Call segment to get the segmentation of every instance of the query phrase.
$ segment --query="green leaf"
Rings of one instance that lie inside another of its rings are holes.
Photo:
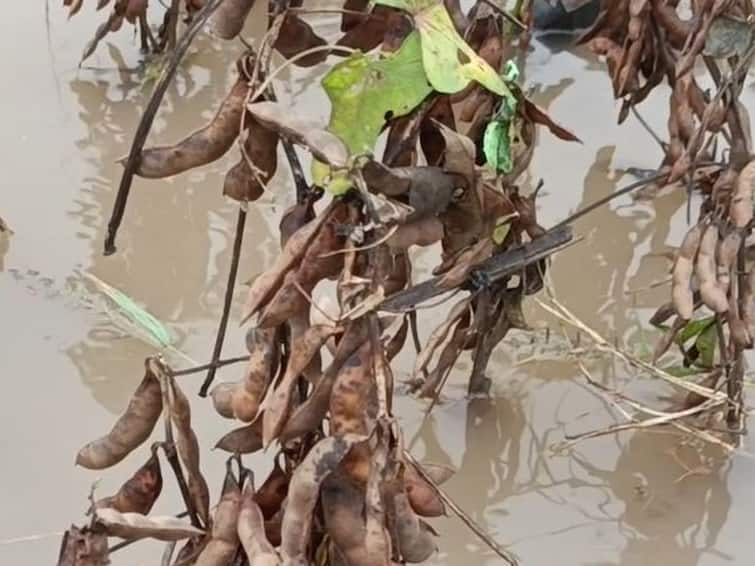
[[[163,348],[168,348],[173,344],[174,338],[171,332],[156,318],[140,306],[132,299],[124,293],[103,281],[91,273],[83,273],[83,275],[93,283],[118,306],[120,310],[134,325],[145,333],[156,346]]]
[[[423,70],[419,35],[414,31],[405,40],[397,52],[376,59],[358,52],[333,67],[323,79],[322,84],[332,104],[329,130],[345,142],[353,156],[372,151],[387,118],[403,116],[409,113],[429,95],[432,90],[425,77]]]
[[[486,127],[483,139],[483,149],[487,162],[496,172],[506,174],[510,172],[513,168],[513,162],[509,132],[510,123],[507,121],[503,121],[492,119]]]
[[[715,352],[718,341],[718,336],[716,326],[715,324],[711,324],[702,332],[698,336],[695,345],[700,355],[698,361],[698,365],[707,368],[712,368],[714,364]]]
[[[676,343],[681,346],[691,339],[697,336],[714,323],[714,316],[710,316],[697,319],[691,321],[680,331],[675,340]]]
[[[493,68],[473,50],[457,32],[443,2],[438,0],[375,0],[375,3],[404,10],[411,14],[421,39],[422,59],[427,78],[434,89],[442,93],[455,93],[461,91],[473,80],[478,82],[491,91],[499,95],[511,98],[512,94],[503,80]]]
[[[706,41],[703,53],[708,56],[720,59],[736,55],[741,57],[745,55],[753,41],[753,31],[751,25],[743,20],[726,16],[719,16],[713,20],[708,33],[706,37]]]

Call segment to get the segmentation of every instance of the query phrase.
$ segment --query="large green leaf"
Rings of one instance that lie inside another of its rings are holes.
[[[323,79],[322,84],[333,105],[328,129],[345,142],[353,156],[372,151],[387,118],[402,116],[412,111],[432,90],[425,77],[423,70],[419,35],[414,31],[405,40],[397,52],[376,58],[359,53],[354,54],[344,61],[334,66]]]
[[[715,316],[709,316],[692,320],[685,325],[676,338],[676,343],[682,346],[691,339],[699,335],[715,323]]]
[[[700,355],[698,362],[698,365],[707,368],[712,368],[714,364],[715,352],[718,342],[718,338],[717,329],[715,324],[711,324],[704,330],[700,333],[695,342],[695,345]]]
[[[421,39],[422,59],[426,75],[433,88],[442,93],[455,93],[461,91],[473,80],[478,82],[491,91],[502,96],[511,97],[511,93],[505,83],[495,70],[472,49],[457,32],[450,16],[441,0],[375,0],[375,4],[380,4],[404,10],[411,14]]]
[[[489,166],[497,173],[508,174],[513,170],[513,158],[511,149],[513,121],[515,116],[518,102],[515,97],[502,99],[498,110],[486,127],[483,138],[483,151]],[[504,73],[504,79],[511,84],[519,78],[519,70],[514,62],[508,61]]]

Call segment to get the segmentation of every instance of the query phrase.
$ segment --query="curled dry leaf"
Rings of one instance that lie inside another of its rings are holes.
[[[694,225],[686,234],[680,247],[672,272],[672,303],[678,315],[685,320],[691,320],[694,309],[693,293],[691,286],[691,280],[693,272],[693,262],[699,246],[702,235],[702,229],[700,225]]]
[[[196,560],[195,566],[227,566],[231,565],[236,554],[239,543],[237,528],[241,504],[241,490],[229,467],[225,478],[221,497],[216,509],[212,525],[211,538]]]
[[[727,312],[729,307],[726,294],[717,283],[715,255],[719,237],[716,225],[709,225],[702,236],[695,265],[695,273],[700,283],[699,287],[701,299],[706,306],[715,312],[721,314]]]
[[[110,563],[108,556],[108,543],[106,534],[100,531],[95,532],[86,527],[81,529],[73,525],[64,534],[61,545],[57,566],[105,566]]]
[[[332,205],[318,216],[296,231],[289,239],[272,267],[254,279],[249,291],[243,312],[241,324],[245,323],[250,318],[271,299],[274,293],[279,289],[282,282],[287,273],[298,265],[313,239],[327,220],[333,209]]]
[[[223,156],[231,147],[238,136],[245,100],[249,91],[249,86],[245,78],[240,76],[209,123],[174,145],[146,148],[142,151],[136,171],[137,175],[147,178],[162,178],[172,176],[212,162]]]
[[[276,338],[277,329],[257,329],[251,329],[247,335],[247,341],[250,353],[250,359],[248,363],[244,379],[240,382],[232,394],[231,405],[233,415],[243,422],[252,422],[257,415],[259,407],[266,389],[276,371],[278,363],[278,352]]]
[[[366,439],[361,435],[345,435],[340,437],[328,437],[321,440],[315,445],[294,472],[289,489],[287,506],[283,517],[281,549],[284,564],[307,564],[307,547],[309,543],[311,526],[321,484],[334,469],[354,444]]]
[[[150,368],[147,368],[145,375],[132,397],[125,411],[119,418],[106,436],[91,442],[82,448],[77,454],[76,463],[86,468],[96,470],[103,469],[114,465],[121,461],[132,451],[144,442],[150,435],[160,416],[163,407],[160,383]]]
[[[291,406],[293,390],[298,378],[304,371],[328,339],[342,331],[340,327],[318,325],[314,325],[301,335],[299,340],[293,342],[287,367],[283,377],[278,384],[269,400],[269,405],[266,401],[262,415],[263,423],[263,444],[266,448],[279,434],[289,413]]]
[[[224,0],[211,18],[211,24],[213,32],[219,37],[227,40],[234,39],[242,30],[249,14],[255,3],[255,0]]]
[[[346,167],[349,157],[348,149],[338,137],[316,124],[301,118],[294,112],[275,102],[259,102],[248,105],[248,109],[256,119],[268,128],[277,132],[282,136],[307,148],[317,159],[335,167],[341,168]]]
[[[260,508],[254,499],[254,490],[249,482],[244,488],[242,498],[237,527],[237,533],[248,559],[249,566],[277,566],[281,564],[279,556],[266,537],[264,519]]]
[[[256,420],[250,424],[233,430],[226,434],[216,443],[215,448],[235,454],[250,454],[262,449],[262,420]]]
[[[149,517],[136,513],[121,513],[111,508],[104,508],[95,510],[95,519],[97,524],[101,525],[106,533],[110,536],[115,536],[129,540],[136,540],[144,538],[152,538],[163,541],[175,541],[203,535],[204,531],[193,526],[186,521],[173,517],[161,516]]]
[[[452,329],[467,312],[471,303],[468,297],[457,302],[451,309],[444,322],[435,329],[431,334],[427,342],[416,358],[413,373],[414,378],[417,378],[426,368],[438,348],[446,339]]]
[[[145,515],[149,513],[161,492],[162,486],[162,477],[159,459],[154,446],[149,459],[123,484],[115,495],[101,499],[95,503],[95,508],[103,508],[108,507],[123,513],[133,512]]]

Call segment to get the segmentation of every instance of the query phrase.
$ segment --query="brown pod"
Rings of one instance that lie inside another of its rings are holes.
[[[428,560],[437,549],[431,532],[425,523],[420,520],[412,506],[407,491],[399,490],[393,497],[393,509],[398,550],[406,563],[420,563]]]
[[[227,382],[219,383],[210,390],[210,396],[212,400],[213,406],[218,414],[225,418],[232,419],[234,418],[234,413],[231,404],[234,391],[242,384],[238,382]]]
[[[58,559],[57,566],[106,566],[111,563],[108,557],[109,552],[107,535],[99,529],[93,530],[87,527],[81,529],[73,525],[65,533],[62,540]]]
[[[709,225],[703,234],[698,251],[695,267],[695,272],[700,283],[699,287],[701,299],[706,306],[718,314],[722,314],[728,311],[729,305],[726,295],[718,284],[716,277],[716,268],[715,255],[719,237],[716,225]]]
[[[145,515],[149,513],[161,492],[162,486],[162,477],[159,459],[155,449],[153,448],[151,456],[144,465],[139,468],[120,488],[115,495],[100,500],[95,503],[95,508],[102,508],[107,507],[112,508],[122,513],[139,513]]]
[[[755,187],[755,160],[748,163],[741,171],[737,180],[730,204],[729,214],[734,225],[738,228],[744,228],[748,226],[752,220],[753,216],[753,203],[752,192]]]
[[[425,517],[435,517],[445,515],[445,507],[440,497],[434,487],[418,474],[416,470],[411,465],[407,465],[404,474],[405,490],[412,508],[418,514]]]
[[[284,564],[296,565],[309,563],[306,558],[314,512],[322,482],[333,472],[354,443],[364,441],[365,437],[354,435],[345,435],[341,437],[328,437],[321,440],[314,446],[294,472],[289,489],[286,508],[283,518],[281,533],[281,552]]]
[[[249,125],[244,143],[244,151],[239,160],[227,173],[224,181],[223,194],[237,201],[254,201],[261,197],[267,184],[274,176],[277,166],[277,149],[279,137],[277,133],[263,126],[249,115],[248,119]],[[255,170],[250,166],[250,160]]]
[[[244,380],[240,382],[238,386],[232,395],[231,405],[234,416],[243,422],[251,422],[256,416],[265,391],[276,370],[277,358],[276,329],[257,329],[253,331],[253,339],[254,345],[250,350],[250,356]]]
[[[259,507],[265,520],[269,521],[280,511],[288,493],[290,479],[286,472],[281,468],[276,459],[272,470],[264,482],[254,494],[254,500]]]
[[[213,15],[211,21],[212,31],[220,38],[228,40],[233,39],[241,33],[249,13],[255,4],[255,0],[224,0]]]
[[[374,380],[371,352],[371,345],[367,343],[351,356],[344,364],[338,373],[330,396],[330,435],[355,434],[366,435],[371,428],[370,424],[374,422],[375,414],[369,415],[370,398],[375,399],[377,394]]]
[[[148,0],[127,0],[124,16],[129,23],[134,24],[139,17],[146,15]]]
[[[679,249],[678,254],[672,272],[672,302],[678,315],[685,320],[691,319],[694,309],[694,301],[691,286],[691,279],[693,272],[693,260],[699,246],[702,235],[702,228],[698,225],[694,225],[686,234]]]
[[[732,231],[723,239],[718,247],[716,273],[718,283],[724,293],[728,293],[731,280],[731,272],[736,262],[737,255],[742,242],[742,235],[737,231]]]
[[[241,492],[237,481],[229,469],[226,474],[221,498],[216,509],[212,526],[211,538],[195,562],[195,566],[231,566],[239,545],[237,527],[241,503]]]
[[[220,158],[230,149],[238,135],[245,101],[249,91],[249,85],[244,77],[239,77],[215,115],[209,123],[174,145],[153,147],[144,149],[141,154],[136,174],[146,178],[162,178],[172,176],[212,162]]]
[[[751,268],[749,273],[745,280],[745,284],[739,291],[743,305],[742,313],[741,313],[744,324],[745,323],[749,336],[755,338],[755,302],[753,299],[753,289],[755,289],[755,268]]]
[[[321,493],[321,498],[324,520],[327,532],[336,548],[343,558],[343,563],[350,565],[370,566],[373,562],[366,546],[366,529],[364,515],[365,494],[364,490],[342,475],[336,473],[332,475],[323,482]]]
[[[315,33],[312,26],[302,20],[292,12],[288,12],[285,17],[276,40],[273,46],[285,59],[290,59],[305,50],[328,45],[326,41]],[[299,67],[309,67],[321,63],[328,57],[328,50],[323,50],[305,56],[293,62]]]
[[[112,466],[123,460],[128,454],[144,442],[150,435],[162,411],[162,396],[159,382],[151,370],[147,369],[144,377],[132,397],[125,411],[118,419],[111,430],[107,435],[84,446],[78,453],[76,459],[76,464],[89,469],[98,470]]]
[[[266,537],[264,519],[259,506],[254,499],[254,491],[248,482],[243,491],[237,527],[238,537],[247,556],[249,566],[278,566],[281,562],[274,548]]]
[[[263,445],[266,447],[277,437],[284,425],[291,408],[293,390],[299,377],[318,353],[328,338],[338,333],[342,329],[332,326],[315,325],[311,327],[292,344],[292,349],[285,373],[269,400],[266,399],[262,415],[263,423]]]

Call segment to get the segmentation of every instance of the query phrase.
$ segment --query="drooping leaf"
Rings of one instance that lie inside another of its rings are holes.
[[[685,327],[680,331],[676,339],[676,344],[683,345],[689,340],[699,335],[714,323],[714,316],[709,316],[695,319],[687,323]]]
[[[327,131],[316,124],[301,118],[294,112],[275,102],[258,102],[249,105],[248,109],[260,123],[297,143],[305,147],[318,159],[336,167],[345,167],[349,158],[349,151],[340,138],[332,133]]]
[[[710,324],[704,331],[700,333],[695,343],[696,348],[699,353],[698,365],[707,368],[711,368],[714,364],[715,352],[718,342],[718,338],[717,329],[715,324]]]
[[[412,111],[432,90],[423,76],[421,51],[419,35],[415,32],[407,37],[397,52],[381,57],[371,57],[357,52],[344,61],[334,66],[324,78],[322,84],[332,103],[332,109],[329,130],[344,141],[353,155],[371,151],[387,119],[405,115]]]
[[[752,43],[753,39],[753,30],[751,25],[745,21],[740,19],[723,15],[714,19],[706,36],[705,47],[703,53],[714,58],[726,58],[735,55],[744,56]]]
[[[169,347],[174,343],[174,338],[171,332],[156,318],[123,292],[111,286],[94,275],[90,273],[84,273],[83,275],[97,286],[99,290],[109,297],[127,317],[127,318],[141,330],[145,332],[147,337],[152,344],[163,349]]]
[[[494,93],[510,98],[512,94],[502,79],[493,68],[478,55],[464,40],[455,29],[453,22],[442,1],[436,0],[376,0],[375,4],[380,4],[404,10],[411,14],[421,39],[423,65],[428,79],[435,90],[444,93],[455,93],[461,91],[473,80],[478,82]]]

